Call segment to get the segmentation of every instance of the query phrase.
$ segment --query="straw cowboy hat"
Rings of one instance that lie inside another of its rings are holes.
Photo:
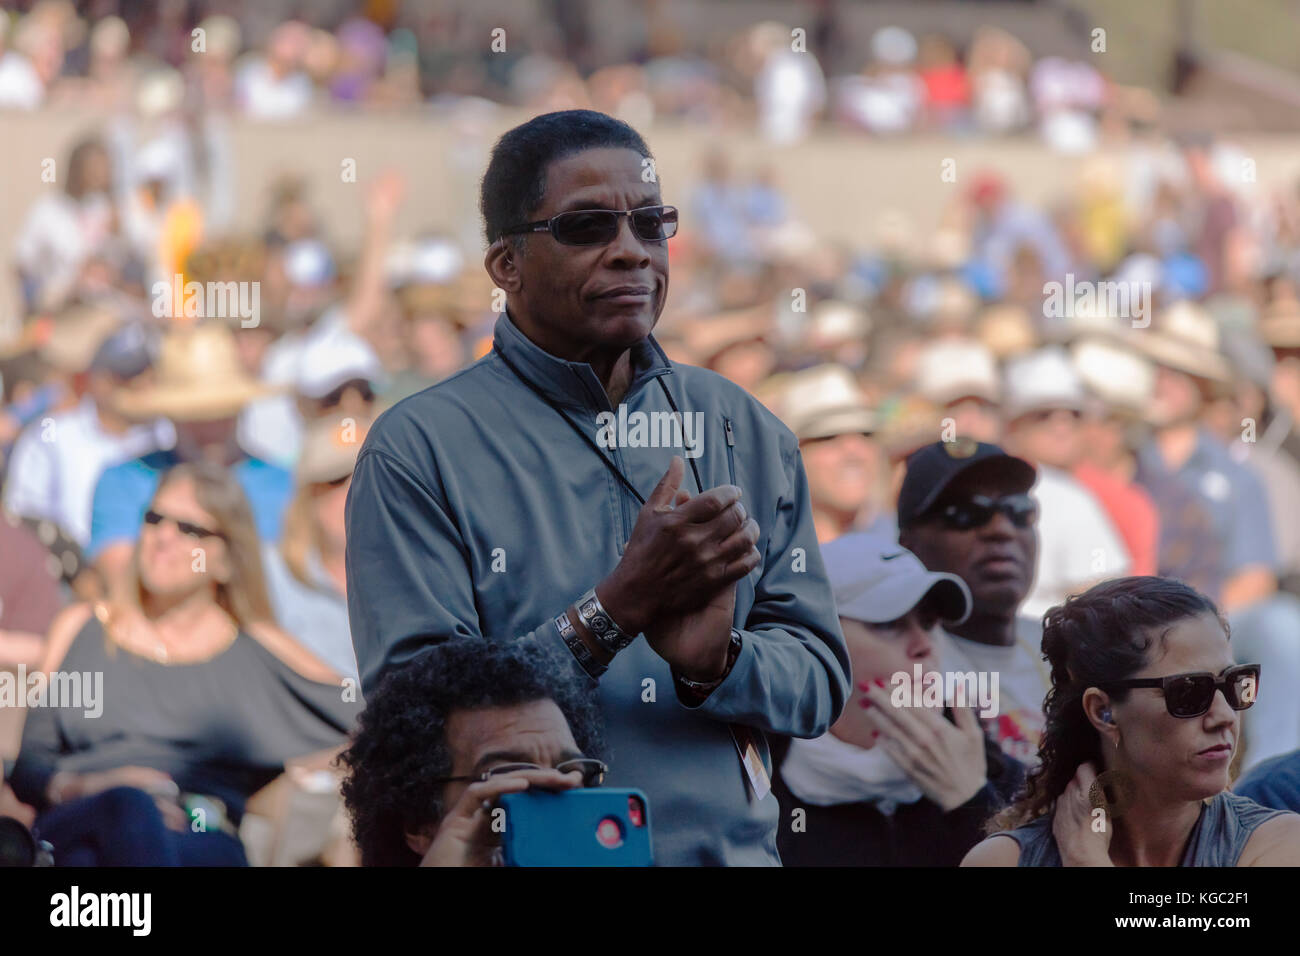
[[[1003,411],[1008,422],[1034,411],[1060,409],[1083,410],[1086,395],[1082,381],[1064,348],[1060,346],[1047,346],[1008,361],[1004,370]]]
[[[123,324],[121,317],[111,309],[97,305],[74,304],[51,316],[42,316],[26,323],[17,337],[9,341],[0,350],[0,359],[5,359],[31,352],[59,371],[71,374],[88,370],[98,346]]]
[[[1220,351],[1220,337],[1218,325],[1206,308],[1189,301],[1180,301],[1170,305],[1161,313],[1148,329],[1134,329],[1129,339],[1136,348],[1157,364],[1201,378],[1219,382],[1231,382],[1231,367]]]
[[[750,342],[770,340],[773,332],[770,310],[764,307],[728,311],[706,318],[700,318],[685,325],[682,330],[685,345],[696,357],[700,364],[706,364],[731,347]]]
[[[174,329],[162,340],[154,384],[137,392],[125,393],[117,397],[116,404],[121,413],[131,418],[144,419],[162,416],[178,421],[210,421],[234,416],[250,401],[280,390],[251,379],[240,365],[232,330],[218,322],[202,322],[192,326]]]
[[[857,433],[871,434],[878,430],[878,417],[852,374],[844,366],[828,363],[790,374],[782,383],[781,393],[777,401],[780,416],[800,441]]]
[[[814,350],[824,350],[848,343],[865,343],[872,330],[872,321],[866,310],[850,303],[837,300],[826,300],[817,304],[810,313],[807,331],[810,344]]]
[[[927,401],[940,405],[946,405],[967,397],[979,398],[993,404],[999,404],[1002,397],[996,357],[983,342],[967,338],[943,338],[931,342],[924,346],[917,358],[915,381],[915,391]]]
[[[1154,394],[1155,370],[1150,361],[1123,343],[1101,336],[1087,336],[1071,344],[1069,348],[1072,362],[1086,389],[1103,401],[1111,409],[1139,415],[1145,411]]]

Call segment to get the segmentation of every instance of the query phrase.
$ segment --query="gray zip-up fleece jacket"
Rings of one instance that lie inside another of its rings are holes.
[[[497,350],[597,442],[614,409],[590,365],[559,360],[529,341],[504,313],[495,327],[495,351],[461,372],[396,404],[375,421],[359,456],[347,503],[347,588],[352,634],[365,692],[372,693],[383,673],[431,644],[454,637],[536,641],[550,648],[587,683],[596,684],[565,646],[553,619],[616,567],[641,506],[571,427],[504,364]],[[849,661],[813,526],[807,485],[796,438],[750,394],[710,371],[671,363],[651,337],[633,347],[634,377],[624,401],[627,413],[671,411],[658,377],[662,377],[682,414],[702,423],[701,454],[694,459],[706,489],[731,482],[742,488],[745,509],[759,523],[762,564],[738,583],[734,623],[743,640],[738,660],[722,684],[698,707],[680,703],[668,665],[639,636],[597,681],[611,768],[605,785],[641,788],[648,796],[657,865],[760,865],[777,863],[778,801],[770,794],[755,801],[728,724],[754,727],[770,775],[771,763],[763,733],[816,738],[839,716],[849,693]],[[649,495],[674,454],[695,455],[696,449],[621,446],[604,451],[644,497]],[[689,458],[683,486],[698,494]]]

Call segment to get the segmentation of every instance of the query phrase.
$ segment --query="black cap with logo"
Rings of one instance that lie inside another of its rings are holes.
[[[900,528],[913,524],[932,507],[949,484],[958,476],[976,467],[995,475],[1004,475],[1010,483],[1009,493],[1027,492],[1033,487],[1037,476],[1035,468],[1023,459],[1009,455],[997,445],[975,441],[969,438],[959,438],[953,441],[940,441],[923,447],[908,457],[906,473],[900,490],[898,504],[898,523]]]

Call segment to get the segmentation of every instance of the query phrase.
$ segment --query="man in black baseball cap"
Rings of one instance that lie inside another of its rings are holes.
[[[910,456],[898,500],[899,541],[931,571],[953,573],[966,582],[972,597],[972,612],[964,622],[945,627],[948,640],[939,653],[946,669],[999,672],[1002,702],[995,732],[1002,747],[1010,756],[1033,762],[1043,726],[1042,701],[1050,684],[1049,673],[1041,658],[1041,623],[1018,617],[1017,612],[1033,584],[1037,558],[1037,501],[1029,494],[1037,475],[1030,463],[1008,454],[997,446],[961,438],[925,446]]]

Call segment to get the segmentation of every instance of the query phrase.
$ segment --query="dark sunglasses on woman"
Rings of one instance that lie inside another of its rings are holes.
[[[633,232],[640,240],[651,242],[665,241],[676,234],[678,222],[678,210],[675,206],[657,205],[628,210],[610,210],[588,209],[565,212],[548,219],[514,226],[502,231],[502,236],[526,233],[549,232],[561,244],[580,246],[585,245],[607,244],[616,237],[622,218],[630,219]]]
[[[1204,715],[1211,708],[1216,691],[1222,691],[1229,705],[1235,710],[1242,711],[1252,706],[1257,696],[1260,668],[1259,664],[1242,664],[1225,669],[1220,676],[1207,672],[1178,674],[1160,678],[1136,678],[1109,682],[1097,685],[1100,689],[1108,691],[1129,688],[1157,688],[1162,689],[1168,714],[1177,718],[1194,718]]]
[[[362,379],[354,379],[346,382],[336,388],[318,401],[322,410],[330,410],[340,405],[346,392],[351,388],[359,394],[361,401],[368,403],[374,400],[375,394],[369,381]]]
[[[1039,509],[1036,501],[1028,493],[1018,493],[994,498],[982,495],[973,495],[963,500],[952,502],[936,509],[934,513],[950,530],[968,530],[985,526],[1001,511],[1016,528],[1028,528],[1036,521]]]
[[[192,538],[199,539],[210,537],[217,537],[224,540],[226,536],[221,531],[214,531],[201,526],[150,510],[144,514],[144,521],[151,525],[158,525],[164,521],[171,521],[181,533]]]

